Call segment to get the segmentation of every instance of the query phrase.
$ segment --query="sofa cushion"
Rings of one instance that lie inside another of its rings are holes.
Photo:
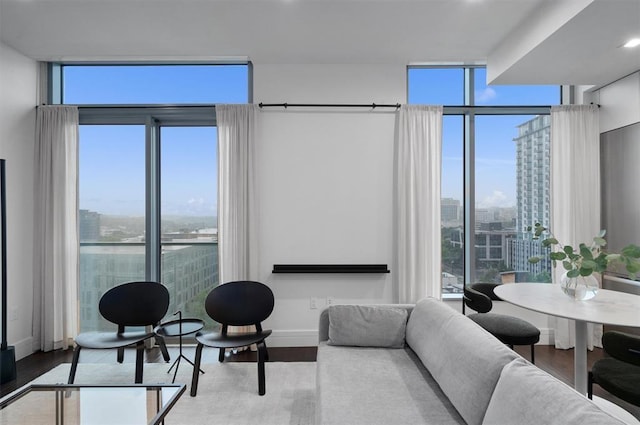
[[[566,425],[619,425],[624,423],[598,408],[592,401],[581,395],[572,388],[531,364],[523,359],[516,359],[504,367],[492,396],[482,425],[529,424],[535,425],[556,423]]]
[[[432,298],[425,298],[417,303],[409,318],[406,333],[407,344],[413,349],[468,425],[480,425],[503,367],[519,356],[478,325],[442,302]]]
[[[465,422],[443,393],[433,378],[410,349],[395,349],[360,347],[331,346],[322,341],[318,346],[317,361],[317,384],[316,425],[343,425],[432,424],[436,425],[461,424]]]
[[[406,325],[408,313],[405,308],[394,308],[385,306],[341,305],[329,306],[328,312],[329,316],[329,345],[335,345],[373,347],[400,348],[404,347]]]

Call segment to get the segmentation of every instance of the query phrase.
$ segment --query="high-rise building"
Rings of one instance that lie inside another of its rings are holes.
[[[516,146],[517,164],[516,162],[517,188],[516,239],[512,242],[511,267],[517,271],[528,271],[536,274],[541,272],[550,270],[550,264],[546,259],[534,266],[527,261],[531,255],[538,255],[542,253],[540,242],[531,238],[531,232],[527,232],[527,227],[539,223],[548,228],[550,221],[550,115],[540,115],[518,126],[518,135],[514,140]]]
[[[451,198],[441,198],[441,222],[453,225],[460,224],[461,220],[461,205],[460,200],[455,199]]]
[[[79,209],[79,235],[80,241],[90,241],[94,242],[100,240],[100,214],[96,212],[83,209]]]
[[[144,280],[145,266],[145,258],[144,243],[97,243],[81,247],[79,300],[81,300],[80,317],[81,331],[107,330],[113,327],[99,313],[98,306],[101,295],[112,287],[125,282]],[[186,316],[205,318],[204,301],[207,293],[218,284],[218,268],[217,243],[211,237],[185,240],[175,240],[164,246],[161,255],[161,283],[166,286],[170,294],[169,316],[180,309]]]

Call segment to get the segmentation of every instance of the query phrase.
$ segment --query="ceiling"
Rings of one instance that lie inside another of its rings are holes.
[[[631,36],[640,37],[640,0],[0,0],[0,40],[30,58],[49,61],[167,61],[250,60],[257,64],[440,64],[445,63],[488,64],[488,81],[497,84],[563,84],[604,85],[640,69],[640,49],[625,49],[618,47]]]

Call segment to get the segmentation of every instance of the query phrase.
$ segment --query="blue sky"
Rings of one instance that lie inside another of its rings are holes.
[[[194,66],[185,67],[167,66],[66,66],[64,73],[64,102],[71,104],[185,104],[244,103],[248,98],[248,70],[246,66]],[[106,214],[131,215],[144,215],[144,147],[145,133],[144,126],[95,126],[80,126],[80,207]],[[162,184],[162,215],[215,215],[217,209],[216,188],[217,184],[216,131],[214,127],[163,127],[161,132]],[[476,116],[476,202],[479,207],[515,207],[515,146],[513,139],[517,134],[517,126],[533,116]],[[409,103],[463,105],[463,71],[459,69],[421,69],[409,71]],[[551,105],[559,103],[560,91],[558,86],[486,86],[486,70],[476,68],[475,95],[477,105]],[[463,122],[461,116],[445,116],[443,134],[443,179],[442,196],[461,200],[463,196]]]
[[[246,66],[189,66],[180,68],[171,66],[115,67],[91,66],[65,67],[64,102],[71,104],[181,104],[246,103],[248,98],[248,72]],[[80,207],[105,214],[143,216],[145,209],[145,155],[145,128],[141,125],[83,125],[80,129]],[[207,216],[217,215],[217,132],[215,127],[161,127],[161,195],[163,216],[172,215]]]
[[[516,153],[514,139],[518,134],[517,126],[534,117],[510,115],[500,116],[476,115],[476,150],[475,154],[476,174],[476,206],[481,207],[512,207],[516,205]],[[434,69],[424,68],[416,68],[409,71],[409,103],[440,104],[454,106],[464,105],[464,70],[453,68]],[[475,71],[475,104],[485,106],[542,105],[557,105],[560,101],[560,86],[486,86],[486,69],[478,68]],[[463,120],[461,116],[444,116],[443,128],[442,196],[462,200],[464,191],[463,172]]]

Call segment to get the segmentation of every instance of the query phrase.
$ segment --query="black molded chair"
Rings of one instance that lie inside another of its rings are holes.
[[[117,331],[111,332],[88,332],[79,334],[75,339],[76,345],[68,381],[71,385],[74,381],[81,348],[100,349],[118,349],[117,361],[122,364],[124,357],[124,348],[131,345],[136,345],[136,360],[135,383],[142,383],[143,374],[144,344],[147,339],[155,337],[161,349],[165,361],[169,361],[169,355],[164,340],[155,334],[152,329],[146,329],[147,326],[156,326],[167,312],[169,305],[169,292],[165,286],[156,282],[139,281],[122,284],[112,288],[103,294],[99,302],[99,311],[105,319],[117,325]],[[127,331],[125,327],[146,327],[142,330],[133,330]]]
[[[512,349],[514,345],[531,345],[531,362],[535,364],[535,344],[540,340],[540,333],[539,329],[530,323],[522,319],[515,317],[501,314],[489,313],[493,306],[493,301],[501,300],[494,292],[495,287],[500,284],[484,283],[476,283],[464,288],[464,302],[466,306],[478,313],[468,315],[468,317]]]
[[[259,395],[265,395],[265,361],[269,360],[265,340],[273,331],[262,329],[261,322],[268,318],[274,309],[274,297],[270,288],[260,282],[248,281],[234,281],[217,286],[208,295],[205,301],[205,308],[208,315],[215,321],[222,325],[220,332],[198,332],[195,336],[198,343],[196,350],[190,395],[196,397],[203,346],[219,348],[219,361],[223,363],[226,349],[250,346],[256,343],[257,349],[258,379]],[[249,326],[254,325],[257,331],[235,334],[228,334],[228,326]]]
[[[608,331],[603,334],[602,341],[604,351],[610,356],[596,361],[588,375],[588,397],[592,399],[594,383],[600,385],[604,390],[629,403],[640,406],[640,337],[622,332],[616,331]]]

